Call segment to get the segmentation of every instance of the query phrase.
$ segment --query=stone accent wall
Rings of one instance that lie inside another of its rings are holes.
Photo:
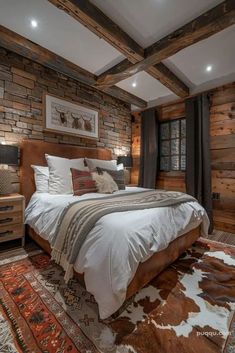
[[[119,154],[124,154],[129,153],[131,144],[131,123],[130,106],[125,103],[65,76],[59,73],[22,57],[18,55],[0,48],[0,143],[19,144],[22,139],[34,139],[43,140],[48,142],[70,144],[91,147],[103,147],[112,149],[114,157]],[[43,129],[43,110],[44,108],[42,100],[44,91],[99,110],[99,140],[95,140],[44,132]],[[12,172],[12,179],[14,186],[14,191],[19,191],[19,181],[17,168],[11,168]]]

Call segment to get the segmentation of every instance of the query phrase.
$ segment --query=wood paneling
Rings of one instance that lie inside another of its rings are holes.
[[[227,148],[225,149],[217,149],[211,150],[211,157],[212,169],[217,170],[234,170],[235,168],[235,148]]]
[[[164,105],[160,107],[159,108],[158,112],[159,116],[159,120],[162,121],[172,120],[180,118],[185,117],[185,104],[183,100],[182,102],[178,102],[170,105]]]
[[[234,134],[230,134],[232,135],[225,135],[211,136],[210,144],[211,146],[211,150],[222,149],[235,148],[235,139]]]
[[[235,82],[227,85],[217,88],[212,91],[210,114],[210,135],[212,178],[212,192],[220,193],[220,199],[213,201],[214,216],[215,228],[235,233]],[[185,186],[184,173],[178,174],[174,172],[164,173],[160,172],[156,183],[157,187],[172,190],[185,191]],[[172,104],[167,104],[157,107],[160,121],[165,121],[174,119],[185,116],[185,105],[183,100]],[[132,149],[136,152],[132,178],[133,182],[138,180],[139,162],[140,130],[141,130],[140,119],[140,113],[135,113],[135,121],[132,125]]]
[[[169,190],[174,190],[184,192],[186,191],[185,184],[185,173],[181,172],[176,173],[174,172],[160,172],[158,177],[157,180],[157,188]]]
[[[231,199],[235,199],[235,178],[221,178],[213,177],[212,175],[212,188],[214,192],[219,193],[225,198]]]

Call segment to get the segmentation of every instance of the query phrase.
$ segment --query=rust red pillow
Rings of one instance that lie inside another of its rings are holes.
[[[92,175],[91,172],[87,171],[82,171],[75,169],[71,168],[72,180],[73,188],[73,192],[75,196],[80,196],[87,193],[97,192],[97,189],[95,181],[92,179]]]

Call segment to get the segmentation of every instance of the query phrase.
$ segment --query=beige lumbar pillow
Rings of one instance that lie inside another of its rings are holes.
[[[99,193],[105,193],[103,194],[109,193],[109,194],[119,190],[117,185],[111,176],[111,175],[106,172],[103,172],[103,174],[100,174],[93,172],[92,175],[93,180],[96,182],[96,186],[98,190]]]

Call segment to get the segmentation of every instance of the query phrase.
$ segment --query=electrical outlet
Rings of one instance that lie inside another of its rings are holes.
[[[212,194],[212,200],[220,200],[220,193],[214,192]]]

